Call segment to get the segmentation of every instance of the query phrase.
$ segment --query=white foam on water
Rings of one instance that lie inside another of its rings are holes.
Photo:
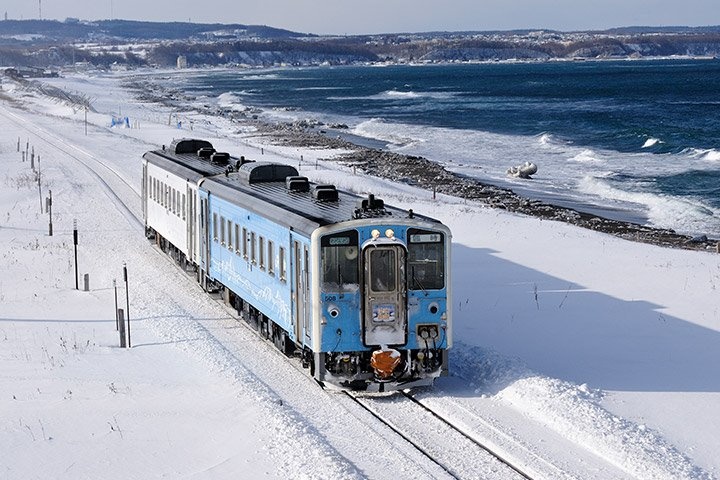
[[[632,184],[626,184],[627,189],[618,188],[610,183],[609,178],[601,178],[589,175],[584,177],[579,184],[579,191],[605,199],[626,204],[634,204],[644,209],[651,224],[656,227],[671,229],[681,233],[692,235],[704,233],[716,236],[720,231],[720,210],[704,204],[699,200],[688,197],[677,197],[636,190],[632,190]]]
[[[648,138],[643,145],[642,148],[649,148],[656,145],[660,143],[662,143],[659,139],[653,138]]]

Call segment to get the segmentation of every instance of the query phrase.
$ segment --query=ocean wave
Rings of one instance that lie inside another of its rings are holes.
[[[643,148],[649,148],[654,146],[660,143],[665,143],[660,140],[659,139],[650,137],[645,142],[642,147]]]
[[[571,145],[572,142],[558,138],[553,133],[544,132],[535,136],[538,140],[538,143],[543,146],[564,146]]]
[[[581,152],[570,158],[569,161],[579,163],[604,163],[603,159],[600,159],[597,153],[590,149],[586,149]]]
[[[592,195],[614,202],[638,205],[646,211],[650,224],[656,227],[671,229],[683,233],[694,235],[701,231],[716,236],[720,231],[720,224],[718,220],[720,210],[707,205],[697,199],[686,197],[682,198],[644,191],[631,191],[632,183],[623,184],[626,189],[621,189],[613,185],[610,178],[599,178],[595,176],[585,176],[578,184],[578,188],[581,193]]]
[[[720,161],[720,150],[716,149],[700,149],[690,148],[682,151],[692,158],[696,158],[702,160],[717,162]]]

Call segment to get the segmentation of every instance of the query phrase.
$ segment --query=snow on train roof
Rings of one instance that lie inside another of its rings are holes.
[[[309,182],[307,178],[299,176],[298,171],[292,166],[275,163],[250,161],[214,151],[209,143],[201,140],[183,139],[173,143],[170,148],[146,153],[144,158],[190,180],[197,181],[203,178],[202,186],[211,193],[232,202],[237,200],[240,195],[247,195],[243,205],[259,213],[270,217],[299,231],[310,233],[319,226],[329,225],[359,218],[381,217],[399,219],[411,217],[409,211],[386,205],[380,199],[366,198],[348,192],[337,190],[333,185],[320,185]],[[415,218],[435,223],[437,220],[412,213]]]

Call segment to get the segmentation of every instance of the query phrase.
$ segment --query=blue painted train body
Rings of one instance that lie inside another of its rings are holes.
[[[226,301],[286,354],[299,354],[318,382],[359,390],[391,390],[431,384],[434,378],[447,373],[447,353],[452,344],[449,276],[451,235],[448,229],[438,221],[388,206],[371,195],[365,198],[337,190],[333,186],[312,184],[289,165],[247,161],[216,152],[208,142],[184,138],[161,150],[147,152],[143,158],[143,208],[148,236],[186,267],[194,270],[203,289],[221,291]]]

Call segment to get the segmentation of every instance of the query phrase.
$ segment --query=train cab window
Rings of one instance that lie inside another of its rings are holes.
[[[217,213],[213,213],[213,239],[214,241],[218,241],[218,222]]]
[[[321,239],[322,290],[326,292],[340,292],[353,291],[359,288],[358,236],[356,231],[349,231],[326,236]]]
[[[279,247],[279,270],[280,268],[279,277],[282,282],[287,282],[287,268],[286,251],[284,247]]]
[[[408,234],[408,256],[407,260],[408,270],[408,290],[415,290],[442,289],[445,285],[444,238],[442,233],[409,229]]]

